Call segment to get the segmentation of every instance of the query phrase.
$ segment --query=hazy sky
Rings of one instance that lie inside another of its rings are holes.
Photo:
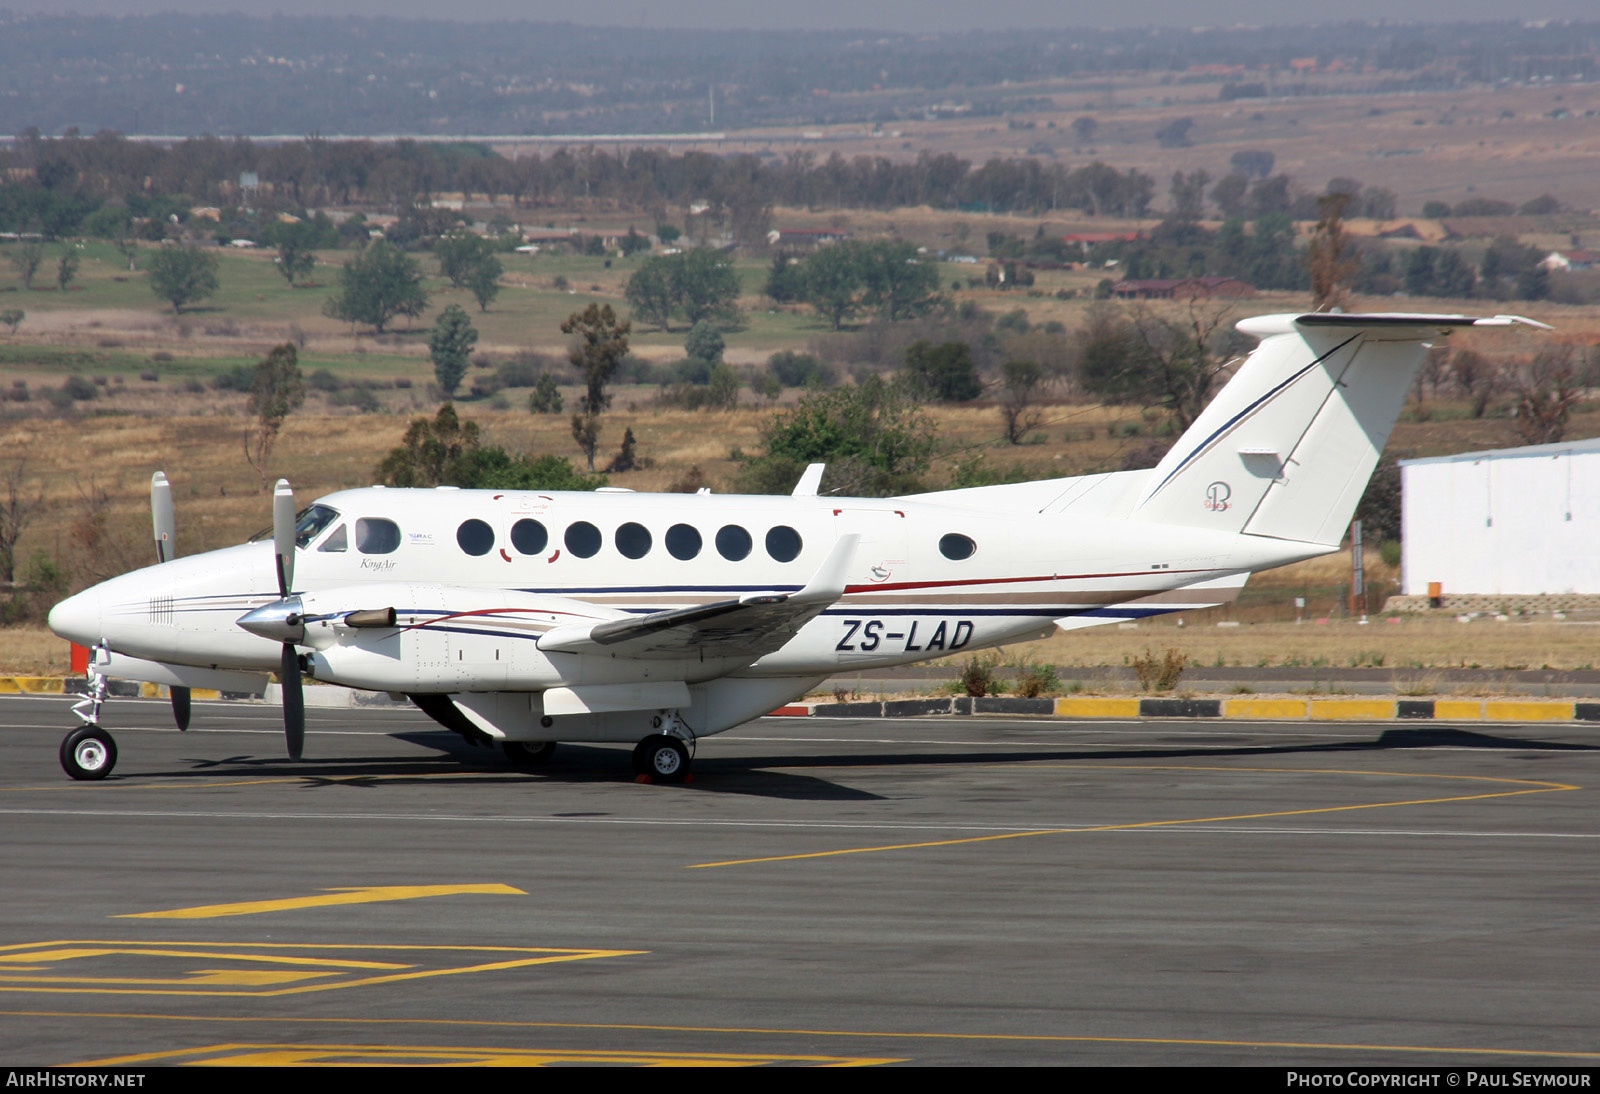
[[[800,5],[745,0],[478,0],[230,0],[0,0],[0,7],[19,12],[76,12],[84,14],[144,14],[166,11],[205,13],[243,11],[253,14],[367,14],[458,19],[519,19],[644,27],[861,28],[956,30],[989,28],[1159,25],[1180,26],[1379,20],[1600,19],[1598,0],[1114,0],[1091,3],[1080,0],[812,0]]]

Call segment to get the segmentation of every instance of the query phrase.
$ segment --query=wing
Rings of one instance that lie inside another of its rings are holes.
[[[607,655],[635,658],[679,658],[698,653],[711,657],[746,657],[754,659],[782,648],[803,626],[844,595],[848,570],[861,537],[852,533],[841,537],[806,586],[793,594],[758,595],[687,608],[662,611],[643,616],[566,626],[548,632],[539,639],[540,651]]]

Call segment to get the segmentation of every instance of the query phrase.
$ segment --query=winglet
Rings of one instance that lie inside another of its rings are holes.
[[[833,603],[843,595],[846,588],[849,568],[854,559],[861,537],[858,533],[848,533],[839,538],[822,564],[804,588],[789,597],[790,601],[796,603]]]
[[[816,497],[819,493],[821,481],[826,467],[826,463],[813,463],[808,465],[792,492],[792,497]]]

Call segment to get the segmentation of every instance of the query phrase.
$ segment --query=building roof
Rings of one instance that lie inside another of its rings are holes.
[[[1399,466],[1438,464],[1495,459],[1534,458],[1553,457],[1564,454],[1579,454],[1600,453],[1600,437],[1572,441],[1563,441],[1546,444],[1460,453],[1452,455],[1398,460]]]

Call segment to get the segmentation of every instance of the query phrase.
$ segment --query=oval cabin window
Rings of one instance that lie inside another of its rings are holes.
[[[939,542],[939,549],[941,554],[948,559],[955,560],[964,560],[972,556],[976,549],[976,544],[970,537],[957,533],[950,533],[943,536]]]
[[[467,555],[480,556],[487,554],[493,547],[495,538],[492,528],[484,521],[473,518],[464,522],[459,526],[456,537],[459,546]]]
[[[393,521],[381,518],[359,518],[356,523],[356,549],[363,554],[388,554],[398,549],[401,541],[401,534],[397,524]]]
[[[716,548],[721,556],[730,561],[741,561],[749,555],[753,544],[752,537],[746,529],[736,525],[728,525],[719,530],[715,538]]]
[[[703,546],[702,536],[696,528],[685,524],[676,524],[669,528],[665,537],[665,545],[672,557],[681,560],[689,560],[698,556]]]
[[[510,537],[514,548],[522,555],[538,555],[543,553],[549,542],[548,532],[541,522],[531,519],[521,519],[512,526]]]
[[[628,522],[620,526],[615,533],[615,543],[619,552],[629,559],[639,559],[649,553],[653,543],[651,533],[643,525],[633,522]]]
[[[565,546],[574,555],[581,558],[590,558],[597,554],[602,544],[602,535],[596,526],[586,521],[578,521],[567,527],[564,537]]]
[[[768,531],[765,538],[765,546],[768,554],[775,560],[781,562],[791,562],[800,554],[802,547],[802,539],[795,529],[785,526],[777,526]]]

